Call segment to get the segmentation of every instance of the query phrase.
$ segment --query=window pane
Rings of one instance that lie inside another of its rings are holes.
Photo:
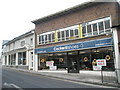
[[[61,34],[62,34],[62,38],[66,37],[65,36],[64,31],[62,31]]]
[[[70,30],[70,37],[74,36],[73,31],[74,30]]]
[[[97,27],[97,23],[93,24],[93,35],[98,35]]]
[[[39,36],[39,44],[41,44],[42,38],[42,36]]]
[[[93,32],[96,31],[97,31],[97,23],[93,24]]]
[[[63,31],[61,32],[62,36],[62,40],[66,39],[65,38],[65,32]]]
[[[66,37],[69,37],[69,30],[66,30]]]
[[[59,39],[60,37],[60,32],[57,32],[58,36]]]
[[[91,25],[87,25],[87,32],[90,33],[92,32],[91,27]]]
[[[41,38],[42,36],[42,43],[44,40],[44,36],[42,34]]]
[[[108,21],[105,21],[105,29],[109,29],[110,27],[110,20],[106,20]]]
[[[86,34],[86,26],[83,26],[82,29],[82,33],[85,34]]]
[[[47,43],[47,35],[44,35],[44,42]]]
[[[51,41],[51,34],[48,34],[48,37],[50,43]]]
[[[52,43],[54,40],[54,33],[52,33]]]
[[[73,30],[75,31],[75,34],[77,37],[78,33],[78,29]]]
[[[25,45],[25,41],[21,41],[21,47]]]
[[[45,37],[45,41],[47,41],[47,35],[43,36]]]
[[[99,29],[100,30],[104,30],[103,23],[104,22],[100,22],[98,23]]]

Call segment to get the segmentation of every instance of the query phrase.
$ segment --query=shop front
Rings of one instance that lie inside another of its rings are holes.
[[[97,60],[103,60],[103,58],[106,62],[106,66],[102,66],[103,70],[114,70],[114,61],[113,54],[114,50],[113,49],[112,38],[104,38],[102,39],[87,41],[76,43],[69,44],[56,46],[44,48],[41,48],[35,49],[35,52],[38,56],[38,69],[40,70],[44,69],[48,69],[52,66],[48,66],[45,64],[49,62],[50,61],[54,63],[50,65],[57,67],[54,69],[67,69],[68,71],[68,73],[79,73],[79,70],[95,70],[95,66],[97,66]]]

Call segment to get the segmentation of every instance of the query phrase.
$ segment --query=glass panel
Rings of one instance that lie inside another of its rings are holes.
[[[44,42],[44,35],[40,36],[42,37],[42,45]]]
[[[98,24],[99,30],[99,34],[100,34],[104,33],[104,29],[103,22],[99,22]]]
[[[86,34],[86,26],[82,27],[82,33],[85,34]]]
[[[66,39],[65,38],[65,34],[64,31],[61,31],[62,36],[62,40]]]
[[[109,29],[110,27],[110,20],[106,20],[105,23],[105,29]]]
[[[57,32],[58,37],[58,41],[60,41],[61,36],[60,38],[60,32]]]
[[[91,27],[91,25],[87,25],[87,33],[91,33],[92,32]]]
[[[70,30],[70,37],[73,37],[74,35],[73,30]]]
[[[54,33],[52,33],[52,42],[54,42]]]
[[[51,34],[48,34],[48,37],[50,43],[51,41]]]
[[[93,24],[93,32],[96,31],[97,31],[97,23]]]
[[[26,65],[26,52],[23,52],[23,65]]]
[[[97,23],[93,24],[93,35],[98,35],[97,27]]]
[[[69,37],[69,30],[66,30],[66,39],[70,38]]]
[[[82,50],[84,51],[80,51],[79,54],[80,58],[79,56],[80,64],[80,69],[83,70],[91,70],[92,69],[91,62],[91,50]]]
[[[79,35],[78,34],[78,29],[75,29],[75,36]]]
[[[42,39],[42,36],[39,36],[39,44],[43,44],[41,43]]]

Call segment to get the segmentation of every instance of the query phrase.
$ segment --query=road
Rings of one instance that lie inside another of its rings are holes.
[[[24,90],[24,88],[108,88],[108,87],[97,85],[88,84],[77,82],[75,82],[67,80],[62,80],[48,77],[44,76],[42,76],[30,73],[22,72],[16,70],[8,69],[3,69],[2,72],[2,87],[5,88],[21,88],[19,89]]]

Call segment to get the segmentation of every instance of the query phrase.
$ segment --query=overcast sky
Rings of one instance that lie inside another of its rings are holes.
[[[14,38],[31,30],[35,28],[34,24],[31,21],[35,20],[42,17],[49,15],[54,13],[65,9],[79,4],[90,0],[0,0],[0,32],[1,30],[0,35],[0,51],[1,53],[2,40],[10,40]]]

